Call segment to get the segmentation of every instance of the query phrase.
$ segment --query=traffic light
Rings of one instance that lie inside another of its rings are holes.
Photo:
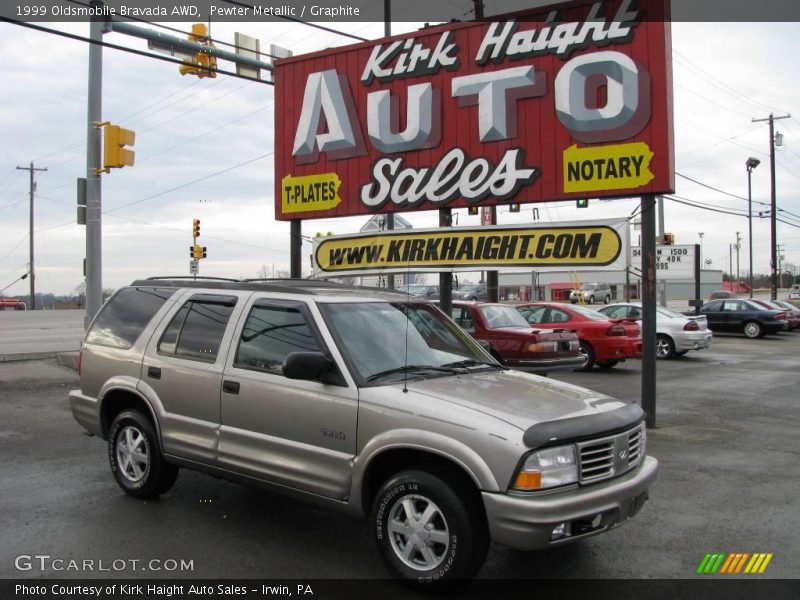
[[[580,198],[576,200],[576,207],[579,208],[587,208],[589,204],[588,202],[588,198]]]
[[[673,245],[674,243],[674,235],[671,233],[665,233],[664,235],[664,239],[663,241],[664,245]]]
[[[469,206],[468,209],[468,214],[471,215],[478,215],[479,213],[479,207],[477,206]]]
[[[198,51],[191,60],[184,61],[179,67],[179,71],[181,75],[191,74],[201,78],[209,77],[216,78],[217,60],[216,56],[206,52]],[[188,36],[188,40],[214,48],[213,44],[210,39],[208,33],[208,27],[202,23],[196,23],[192,25],[192,31]]]
[[[190,257],[196,260],[208,257],[207,256],[207,248],[196,244],[191,246],[190,247]]]
[[[520,204],[518,203],[511,203],[509,206],[509,212],[513,213],[517,213],[520,212]]]
[[[200,235],[200,220],[198,219],[193,219],[192,234],[194,239],[198,238]]]
[[[127,149],[126,146],[133,146],[135,142],[135,132],[109,123],[99,124],[104,127],[103,160],[104,171],[109,172],[111,168],[118,168],[134,165],[135,155],[134,151]]]

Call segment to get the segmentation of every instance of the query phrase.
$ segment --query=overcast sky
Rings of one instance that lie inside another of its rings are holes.
[[[201,218],[201,243],[207,246],[209,258],[201,262],[202,275],[256,277],[263,266],[268,270],[289,270],[289,224],[274,221],[273,188],[273,87],[222,76],[211,80],[179,75],[176,65],[105,49],[103,81],[103,118],[136,130],[136,166],[103,175],[103,287],[116,288],[137,278],[161,274],[187,274],[192,218]],[[797,79],[800,40],[796,23],[674,23],[673,27],[676,172],[736,196],[747,197],[746,160],[750,155],[762,161],[753,174],[753,201],[769,202],[768,124],[750,122],[771,113],[796,115],[775,124],[785,143],[777,155],[776,179],[781,217],[795,225],[778,224],[778,243],[785,245],[786,262],[800,264],[800,86]],[[26,272],[28,260],[28,172],[15,169],[32,162],[49,170],[36,174],[35,239],[37,291],[65,294],[82,282],[85,229],[75,223],[75,179],[85,175],[85,134],[88,45],[0,22],[0,78],[4,104],[0,114],[0,291]],[[666,230],[675,234],[676,244],[697,244],[703,231],[703,256],[711,260],[711,268],[728,270],[729,245],[742,233],[741,273],[747,271],[747,219],[666,202]],[[231,43],[237,30],[259,38],[265,50],[271,41],[299,53],[349,43],[347,39],[297,24],[215,23],[212,36]],[[543,204],[539,211],[542,222],[627,216],[637,207],[638,200],[593,201],[588,209],[577,210],[572,202]],[[717,192],[677,176],[676,196],[728,210],[747,210],[747,201]],[[769,221],[756,218],[753,223],[755,272],[769,271]],[[350,233],[359,229],[366,217],[304,222],[302,234],[312,236],[317,232]],[[384,24],[338,23],[332,26],[370,39],[382,35]],[[437,212],[403,214],[416,227],[434,227],[439,222]],[[530,204],[518,215],[499,209],[500,224],[531,221]],[[146,51],[145,42],[109,33],[105,40]],[[48,23],[47,26],[88,36],[88,24]],[[11,295],[28,293],[27,281],[16,282],[2,293]],[[477,225],[480,218],[458,212],[458,225]],[[413,30],[417,25],[397,23],[394,32]],[[304,243],[304,270],[312,245]],[[756,215],[765,206],[753,205]],[[169,24],[186,30],[188,24]]]

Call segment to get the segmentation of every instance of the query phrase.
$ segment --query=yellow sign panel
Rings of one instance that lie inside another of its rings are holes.
[[[407,233],[386,233],[367,236],[350,236],[320,239],[315,251],[316,267],[326,272],[427,268],[457,268],[519,266],[561,266],[568,267],[609,265],[619,257],[622,250],[622,242],[619,233],[611,226],[581,226],[572,227],[472,229]]]
[[[564,192],[584,192],[633,189],[648,184],[655,177],[648,167],[654,155],[646,143],[642,142],[581,148],[574,145],[566,149],[563,154],[564,184]]]
[[[291,213],[300,213],[312,211],[324,211],[331,210],[338,206],[342,200],[338,193],[341,182],[337,173],[322,173],[313,175],[295,177],[288,175],[282,179],[281,194],[282,210],[284,214]]]

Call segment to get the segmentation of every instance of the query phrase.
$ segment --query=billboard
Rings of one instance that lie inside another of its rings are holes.
[[[588,197],[617,197],[674,191],[669,22],[665,0],[609,0],[568,3],[491,22],[452,23],[411,33],[280,60],[275,64],[276,219],[306,219],[509,203],[529,203]]]
[[[627,265],[629,242],[627,220],[609,220],[590,223],[580,222],[535,226],[505,226],[444,228],[427,230],[397,231],[323,237],[314,240],[314,276],[327,276],[410,271],[417,272],[498,268],[523,266],[528,268],[557,267],[564,269],[586,268],[617,270],[624,270]]]
[[[694,280],[695,276],[695,256],[698,251],[697,245],[656,245],[656,279]],[[642,259],[640,247],[631,247],[631,265],[640,268]]]

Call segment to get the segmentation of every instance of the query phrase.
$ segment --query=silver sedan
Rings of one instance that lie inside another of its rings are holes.
[[[686,316],[659,305],[656,309],[656,330],[657,334],[656,349],[657,358],[670,358],[684,355],[690,350],[699,350],[709,347],[713,334],[708,328],[706,316]],[[600,308],[600,312],[612,318],[621,318],[641,320],[642,312],[642,307],[640,303],[616,303]]]

